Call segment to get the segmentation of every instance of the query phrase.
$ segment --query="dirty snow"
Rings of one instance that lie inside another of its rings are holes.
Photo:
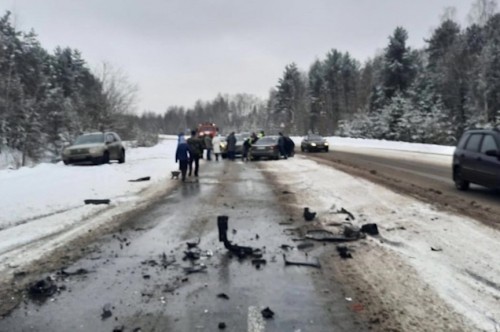
[[[91,219],[104,214],[109,219],[115,214],[130,210],[144,199],[143,194],[148,188],[156,187],[160,189],[175,185],[176,181],[170,181],[170,171],[178,168],[175,162],[176,136],[165,136],[159,144],[151,148],[131,148],[127,150],[127,159],[125,164],[114,163],[96,166],[66,166],[61,163],[53,164],[41,164],[32,168],[24,167],[17,170],[6,169],[0,171],[0,254],[0,270],[12,250],[40,239],[85,225]],[[84,205],[84,199],[111,199],[111,205]],[[150,175],[152,180],[143,182],[128,182],[130,180]]]
[[[497,331],[500,327],[500,268],[497,255],[500,251],[500,233],[474,220],[445,212],[438,211],[432,206],[393,192],[383,187],[322,165],[301,156],[276,162],[262,163],[265,170],[273,173],[278,181],[286,185],[295,193],[300,209],[306,206],[318,213],[318,219],[323,223],[338,222],[339,215],[332,213],[343,206],[357,217],[355,223],[377,222],[382,236],[388,240],[383,243],[374,239],[369,239],[369,245],[373,247],[382,247],[416,270],[421,280],[428,285],[443,300],[473,326],[463,330]],[[418,285],[405,285],[407,290],[417,289]],[[397,281],[396,277],[392,280],[384,280],[390,289],[390,283]],[[405,272],[402,265],[400,273],[411,273],[410,268]],[[380,261],[381,268],[384,269],[384,263]],[[438,250],[432,252],[431,247]]]

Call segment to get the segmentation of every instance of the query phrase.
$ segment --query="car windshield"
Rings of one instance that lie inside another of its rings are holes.
[[[278,137],[264,137],[262,138],[260,138],[256,143],[255,141],[254,145],[270,145],[277,144]]]
[[[89,134],[83,135],[78,137],[75,142],[74,145],[78,145],[94,143],[103,143],[104,141],[104,134],[100,133],[96,133],[98,134]]]
[[[314,135],[309,135],[308,138],[310,140],[323,140],[323,137],[322,136],[316,135],[312,134]]]

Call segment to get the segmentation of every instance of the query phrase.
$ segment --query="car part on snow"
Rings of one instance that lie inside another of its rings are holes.
[[[305,243],[298,244],[297,247],[298,249],[303,250],[309,248],[314,247],[314,243],[309,242],[305,242]]]
[[[310,211],[308,207],[305,207],[304,209],[303,216],[306,221],[311,221],[315,218],[316,214],[316,212],[314,212]]]
[[[283,256],[283,260],[284,258],[285,265],[289,265],[306,266],[310,267],[321,268],[321,266],[318,259],[314,257],[314,261],[309,261],[307,257],[306,258],[305,260],[300,260],[294,259],[292,260],[288,259],[286,255],[284,253]]]
[[[111,305],[112,304],[108,303],[103,306],[101,315],[101,319],[104,320],[112,316]]]
[[[55,294],[58,288],[54,282],[49,276],[36,282],[32,284],[28,287],[28,294],[31,299],[40,301],[44,301],[49,297]]]
[[[207,268],[207,266],[203,264],[197,264],[191,267],[184,267],[184,272],[187,274],[191,274],[195,273],[206,272]]]
[[[340,257],[344,259],[346,259],[353,258],[350,249],[346,246],[337,246],[336,249],[339,254]]]
[[[179,179],[180,171],[171,171],[171,179],[177,179],[177,180]]]
[[[217,296],[217,297],[222,299],[229,300],[229,296],[227,294],[223,293],[219,293]]]
[[[228,216],[222,216],[217,216],[217,222],[219,234],[219,241],[224,243],[225,248],[240,258],[246,258],[247,256],[260,257],[262,256],[262,252],[260,249],[256,249],[251,247],[241,246],[233,244],[227,239],[228,223]],[[232,231],[235,233],[235,230]]]
[[[441,251],[444,249],[436,247],[431,247],[431,250],[437,252]]]
[[[308,230],[304,238],[317,241],[332,242],[339,242],[354,241],[360,239],[359,234],[361,233],[355,233],[359,235],[357,236],[346,236],[346,234],[337,234],[321,229],[317,229],[319,230]]]
[[[272,319],[274,316],[274,312],[268,307],[267,307],[261,311],[261,313],[263,317],[263,318],[268,319]]]
[[[196,247],[197,247],[201,240],[199,237],[194,241],[187,241],[186,244],[189,250],[190,249]]]
[[[361,230],[361,232],[371,235],[378,235],[379,233],[378,229],[377,224],[373,223],[368,223],[370,224],[366,224],[362,225]]]
[[[108,199],[88,199],[83,201],[85,202],[83,203],[88,204],[92,204],[96,205],[103,204],[110,204],[110,200]]]
[[[149,176],[145,177],[143,177],[127,181],[130,182],[139,182],[148,181],[152,178]]]
[[[353,214],[344,208],[343,207],[335,213],[340,214],[347,214],[349,218],[348,220],[355,220],[355,218]]]

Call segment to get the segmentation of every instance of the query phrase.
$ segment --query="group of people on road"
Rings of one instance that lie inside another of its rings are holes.
[[[199,160],[203,158],[203,150],[207,151],[206,155],[207,161],[212,161],[212,150],[217,162],[221,154],[221,135],[216,135],[212,137],[206,134],[203,138],[197,137],[197,131],[192,129],[191,135],[187,140],[182,132],[178,136],[178,144],[175,159],[179,164],[179,169],[181,173],[181,180],[185,181],[187,176],[191,177],[193,174],[197,179],[199,168]],[[278,142],[278,147],[281,155],[286,159],[290,156],[293,156],[293,152],[295,145],[291,139],[285,136],[280,131]],[[260,131],[258,134],[252,133],[244,142],[242,148],[242,161],[248,161],[250,157],[249,155],[250,149],[257,140],[265,136],[264,131]],[[235,160],[236,156],[236,143],[237,141],[234,130],[226,137],[226,152],[229,160]]]

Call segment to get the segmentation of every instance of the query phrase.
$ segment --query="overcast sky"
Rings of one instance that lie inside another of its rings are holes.
[[[421,47],[439,21],[443,8],[452,6],[457,9],[457,20],[463,24],[473,0],[209,0],[1,0],[0,7],[2,14],[7,10],[13,11],[18,29],[27,30],[32,28],[36,31],[43,46],[51,51],[58,45],[79,49],[91,67],[96,67],[105,60],[128,73],[130,81],[139,85],[138,111],[149,110],[162,113],[169,105],[192,106],[197,99],[211,100],[219,93],[250,93],[265,98],[270,88],[276,85],[286,65],[294,61],[305,71],[316,58],[322,59],[331,48],[349,52],[360,61],[364,61],[386,46],[390,35],[397,25],[408,29],[410,46]]]

